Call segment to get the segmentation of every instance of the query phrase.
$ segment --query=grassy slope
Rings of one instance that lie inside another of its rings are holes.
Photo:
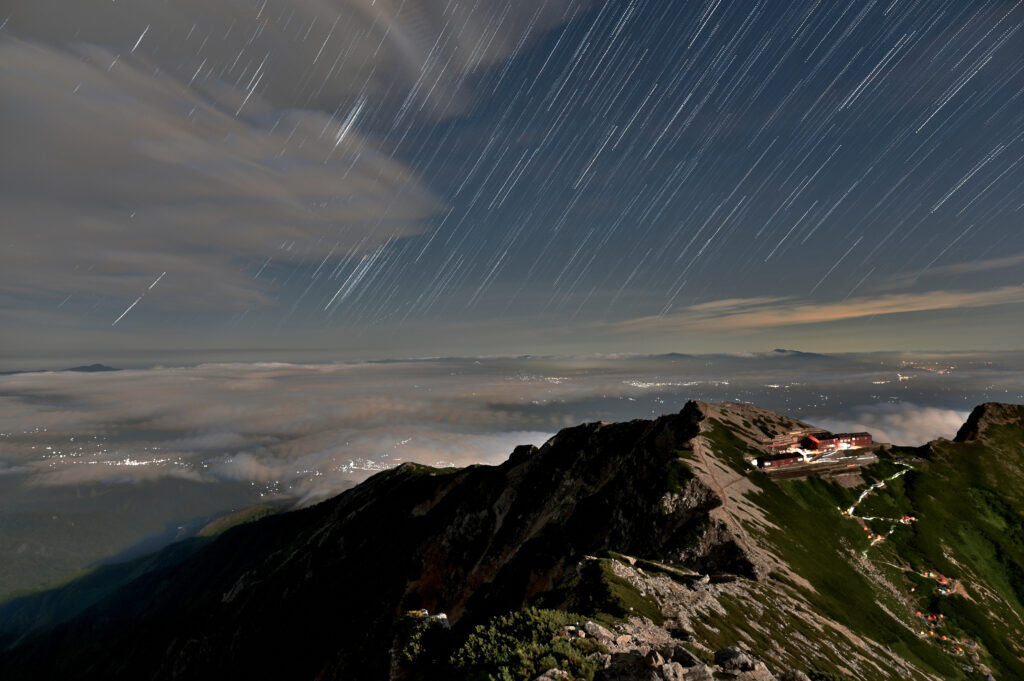
[[[1024,428],[1001,427],[991,431],[985,443],[942,443],[927,452],[895,451],[894,457],[904,456],[915,469],[872,493],[858,508],[858,514],[890,518],[913,515],[920,519],[913,525],[901,525],[883,542],[870,548],[867,534],[856,520],[843,517],[838,509],[850,506],[858,493],[826,480],[772,482],[758,473],[751,478],[760,489],[754,500],[780,529],[751,528],[815,588],[804,594],[822,614],[883,645],[922,668],[946,678],[984,678],[976,661],[988,666],[997,679],[1024,678],[1023,649],[1013,641],[1024,641],[1024,450]],[[709,433],[716,449],[734,467],[741,465],[746,446],[719,423]],[[745,614],[737,605],[726,603],[726,610],[736,614],[718,625],[743,637],[752,637]],[[968,596],[938,594],[939,582],[916,574],[930,569],[964,586]],[[891,456],[866,471],[870,483],[901,470]],[[927,627],[914,613],[944,615],[935,627],[936,637],[919,635]],[[884,534],[894,525],[890,520],[868,522],[869,530]],[[967,651],[958,655],[953,638]],[[795,584],[781,584],[780,589],[800,589]],[[797,626],[779,621],[780,628]],[[977,646],[962,645],[973,640]]]
[[[943,615],[942,632],[952,638],[975,641],[980,645],[982,661],[992,667],[995,678],[1024,678],[1024,560],[1024,429],[1020,426],[993,426],[983,442],[963,443],[942,442],[920,452],[925,460],[914,464],[917,469],[908,475],[905,484],[888,492],[894,505],[911,507],[920,520],[907,531],[894,534],[887,547],[888,553],[905,561],[916,573],[932,569],[964,589],[946,597],[936,592],[935,580],[912,579],[919,585],[915,593],[919,610]]]

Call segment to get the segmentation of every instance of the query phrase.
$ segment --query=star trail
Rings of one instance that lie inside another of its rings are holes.
[[[501,353],[753,350],[791,342],[818,349],[1019,348],[1024,291],[1024,3],[899,0],[778,2],[540,1],[509,3],[399,0],[75,3],[9,2],[0,32],[3,236],[0,312],[12,357],[54,353],[91,359],[100,350],[133,352],[157,360],[179,350],[210,357],[237,347],[287,358]]]

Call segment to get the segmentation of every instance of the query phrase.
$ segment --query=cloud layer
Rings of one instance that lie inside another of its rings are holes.
[[[34,585],[114,554],[157,534],[166,542],[206,523],[210,517],[267,501],[289,505],[311,503],[344,490],[377,471],[411,460],[438,466],[500,463],[517,444],[540,444],[559,429],[586,421],[648,418],[680,410],[688,399],[750,402],[835,430],[869,429],[877,439],[915,445],[940,436],[951,437],[971,406],[989,400],[1024,402],[1024,356],[1019,354],[865,355],[828,356],[782,351],[741,355],[704,355],[533,357],[310,365],[280,364],[220,364],[100,373],[55,372],[0,375],[0,528],[0,547],[13,557],[6,578],[0,573],[0,591]]]
[[[72,308],[84,300],[118,312],[144,295],[143,309],[247,310],[272,304],[281,283],[271,281],[275,265],[324,264],[342,282],[360,262],[388,244],[419,233],[445,206],[407,165],[392,158],[393,132],[457,114],[473,101],[473,73],[506,58],[547,29],[570,18],[568,1],[515,3],[499,17],[466,3],[351,0],[247,3],[165,2],[116,3],[18,0],[5,8],[6,22],[0,34],[0,120],[5,158],[0,165],[0,198],[7,225],[0,255],[1,309],[31,301],[50,304],[70,298]],[[164,272],[158,287],[149,285]]]
[[[618,332],[631,333],[642,331],[665,332],[674,328],[719,331],[754,330],[773,327],[810,325],[859,319],[876,316],[1024,304],[1024,286],[1008,286],[987,290],[938,290],[919,293],[887,294],[857,297],[828,303],[815,303],[786,297],[765,297],[721,299],[690,306],[670,315],[647,317],[623,321],[615,325]]]
[[[835,432],[851,432],[870,431],[876,441],[905,445],[918,445],[939,438],[952,439],[969,414],[969,410],[958,410],[919,406],[907,403],[872,405],[855,408],[840,418],[826,417],[815,420],[814,424]]]
[[[561,428],[585,421],[649,417],[680,410],[687,399],[753,402],[836,430],[869,430],[881,441],[916,445],[937,437],[952,437],[973,404],[992,399],[1024,399],[1023,373],[969,354],[916,357],[877,355],[834,357],[778,352],[750,355],[497,359],[307,365],[281,364],[220,364],[89,374],[67,372],[18,374],[0,377],[0,473],[19,476],[29,485],[54,486],[176,478],[208,483],[245,482],[267,495],[310,499],[337,492],[375,472],[408,461],[454,466],[501,462],[517,444],[542,442]],[[996,379],[1008,392],[992,394]]]
[[[20,444],[1,444],[6,467],[29,473],[31,484],[60,485],[127,479],[139,481],[167,475],[203,481],[246,481],[264,486],[268,493],[297,497],[335,492],[368,475],[406,460],[451,466],[500,461],[519,443],[543,441],[555,430],[539,416],[517,423],[491,404],[504,401],[521,402],[536,391],[533,384],[494,377],[468,382],[456,376],[431,375],[433,367],[398,368],[385,365],[205,365],[193,368],[128,371],[87,376],[71,373],[21,374],[4,378],[5,404],[0,429],[13,434]],[[396,374],[413,383],[397,395],[393,390]]]

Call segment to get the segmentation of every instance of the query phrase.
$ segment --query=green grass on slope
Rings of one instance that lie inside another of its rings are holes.
[[[807,596],[828,615],[945,678],[985,678],[979,668],[989,667],[996,679],[1024,679],[1024,485],[1024,430],[1017,425],[991,428],[982,443],[939,443],[930,450],[894,450],[894,455],[910,463],[915,469],[874,491],[858,506],[857,515],[878,517],[866,523],[870,530],[883,534],[896,528],[882,543],[870,548],[860,523],[840,516],[835,507],[847,508],[855,493],[823,480],[770,482],[759,475],[762,490],[756,500],[781,530],[768,532],[764,538],[817,590]],[[871,581],[856,563],[862,553],[872,562],[872,568],[901,593],[903,602]],[[885,459],[865,472],[870,483],[886,477],[899,469],[898,462]],[[880,604],[919,633],[912,633],[881,609]],[[912,515],[915,522],[904,526],[889,519]]]
[[[608,652],[593,638],[566,634],[567,626],[582,627],[587,618],[572,613],[530,607],[520,611],[497,616],[467,632],[457,632],[413,612],[401,617],[398,623],[394,651],[399,671],[410,674],[413,678],[473,681],[528,681],[551,669],[562,670],[572,681],[591,681],[603,664],[592,654]]]
[[[99,566],[79,574],[50,590],[30,593],[0,604],[0,652],[24,635],[45,630],[82,613],[88,608],[140,576],[157,569],[182,563],[211,541],[211,537],[194,537],[177,542],[154,553],[123,563]]]
[[[750,528],[801,576],[813,585],[814,591],[804,591],[804,595],[818,611],[861,635],[879,642],[917,666],[949,678],[959,678],[959,665],[930,641],[923,640],[909,629],[912,613],[906,613],[906,607],[873,583],[857,563],[859,554],[869,543],[859,524],[842,516],[839,509],[850,507],[858,493],[829,480],[811,479],[804,481],[772,481],[760,473],[750,473],[750,480],[761,489],[750,500],[766,511],[767,516],[777,529]],[[707,434],[714,449],[733,469],[742,470],[745,464],[744,454],[755,455],[735,436],[714,420]],[[873,473],[879,477],[892,474],[883,467]],[[888,612],[906,616],[906,620],[898,621]]]
[[[919,522],[890,538],[891,550],[917,572],[934,571],[949,581],[947,587],[957,587],[951,595],[940,594],[935,579],[919,580],[915,594],[921,612],[944,615],[939,632],[960,640],[973,640],[979,644],[982,661],[992,667],[996,678],[1024,678],[1024,537],[1024,429],[1018,426],[991,427],[984,441],[971,443],[941,442],[926,453],[926,460],[914,464],[917,470],[907,475],[904,486],[886,491],[894,498],[893,503],[912,507]]]
[[[660,625],[664,619],[657,601],[651,595],[643,595],[626,580],[616,575],[612,566],[614,560],[625,559],[621,555],[613,552],[604,552],[601,557],[584,562],[573,577],[549,594],[548,602],[563,602],[572,610],[607,624],[632,616],[644,616]],[[653,566],[657,563],[641,561],[644,566]]]
[[[820,629],[786,605],[786,601],[771,592],[779,587],[777,583],[769,582],[758,596],[757,612],[747,602],[729,594],[722,594],[717,600],[726,614],[710,613],[694,623],[694,636],[712,649],[718,649],[739,643],[749,646],[772,670],[803,669],[822,678],[848,679],[844,671],[850,667],[846,657],[852,644],[839,632],[831,629]],[[816,657],[809,661],[802,640],[814,642]]]
[[[851,491],[831,481],[819,480],[770,482],[765,479],[761,494],[756,497],[756,503],[769,512],[769,516],[779,529],[768,532],[765,539],[794,570],[812,584],[815,590],[804,594],[821,613],[859,633],[884,645],[913,663],[947,677],[955,673],[956,665],[929,641],[924,641],[888,613],[906,614],[905,623],[911,619],[905,607],[873,582],[857,564],[858,555],[869,544],[859,523],[841,516],[839,509],[848,507],[855,499]]]
[[[188,559],[218,535],[232,528],[280,512],[280,505],[262,504],[223,516],[209,523],[194,536],[171,544],[152,553],[123,562],[97,566],[71,575],[43,590],[27,592],[0,603],[0,650],[26,634],[47,629],[80,614],[88,608],[139,577],[154,570],[178,564]]]
[[[758,456],[762,453],[751,451],[743,440],[733,434],[730,428],[717,419],[708,419],[709,428],[704,434],[718,458],[728,464],[730,468],[738,472],[743,473],[751,469],[744,455]]]

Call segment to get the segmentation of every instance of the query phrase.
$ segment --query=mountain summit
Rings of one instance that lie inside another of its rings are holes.
[[[0,605],[0,674],[1,678],[198,678],[214,671],[223,678],[371,679],[398,678],[719,678],[772,679],[789,669],[785,678],[866,679],[1024,678],[1024,581],[1024,539],[1021,534],[1024,419],[1014,405],[983,405],[971,442],[938,441],[914,450],[875,446],[878,462],[859,469],[793,480],[770,479],[751,463],[781,437],[812,429],[810,425],[749,405],[689,402],[679,414],[615,424],[591,423],[563,430],[540,448],[522,445],[501,465],[443,469],[405,463],[321,504],[231,528],[217,537],[191,540],[127,566],[113,566],[56,590]]]
[[[975,407],[964,424],[958,431],[954,439],[957,442],[969,442],[978,440],[984,437],[990,427],[1024,423],[1024,405],[996,403],[990,402]]]

